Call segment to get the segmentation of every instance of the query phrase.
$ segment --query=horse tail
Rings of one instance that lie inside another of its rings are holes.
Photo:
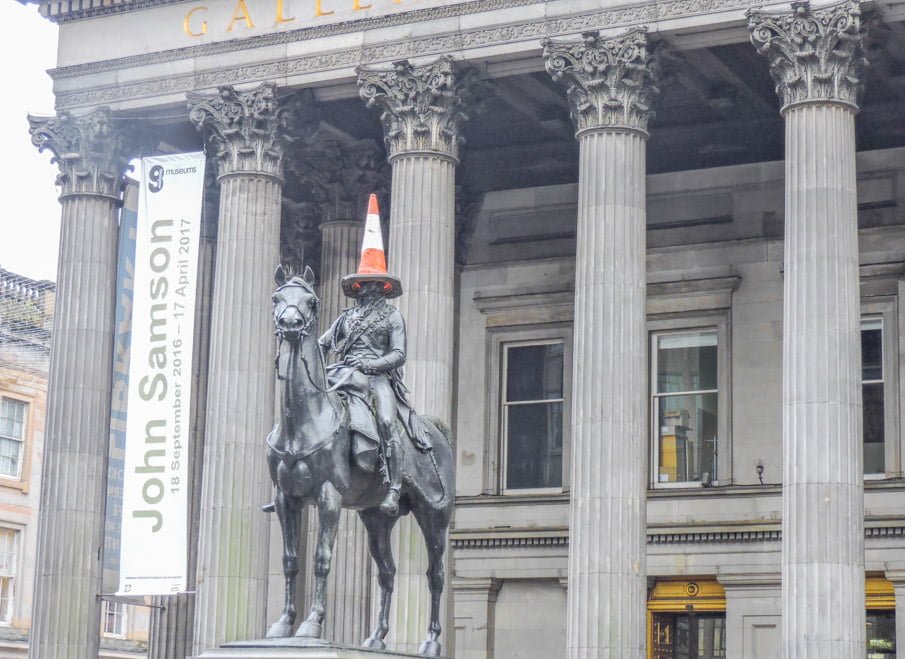
[[[440,418],[428,415],[424,415],[421,417],[430,422],[440,433],[451,447],[455,446],[453,433],[448,425]]]

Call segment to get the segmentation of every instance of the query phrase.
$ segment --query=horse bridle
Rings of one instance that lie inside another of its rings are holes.
[[[301,339],[307,336],[318,315],[319,298],[309,287],[301,283],[296,283],[292,280],[279,286],[276,290],[278,292],[285,288],[294,287],[302,288],[313,295],[314,304],[310,314],[307,318],[306,322],[297,330]],[[273,333],[280,338],[281,343],[284,339],[284,332],[279,323],[285,313],[290,309],[295,309],[298,313],[300,317],[305,318],[305,315],[297,304],[286,304],[285,307],[275,321],[276,327]]]

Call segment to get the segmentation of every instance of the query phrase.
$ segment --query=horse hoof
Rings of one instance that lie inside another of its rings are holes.
[[[370,637],[362,643],[362,647],[369,649],[381,651],[385,650],[386,646],[385,642],[381,639],[374,637]]]
[[[305,620],[299,627],[295,635],[296,637],[313,638],[320,638],[322,633],[322,625],[318,623]]]
[[[279,620],[270,627],[266,635],[267,638],[280,638],[289,637],[291,634],[291,624],[280,621]]]
[[[436,640],[427,640],[420,645],[418,653],[421,655],[431,657],[439,657],[441,653],[441,645]]]

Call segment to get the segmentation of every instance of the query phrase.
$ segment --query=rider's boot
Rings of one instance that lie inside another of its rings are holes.
[[[383,501],[380,505],[380,510],[384,513],[390,516],[395,516],[399,514],[399,502],[401,487],[403,464],[401,447],[396,439],[387,442],[385,454],[390,482],[389,489]]]

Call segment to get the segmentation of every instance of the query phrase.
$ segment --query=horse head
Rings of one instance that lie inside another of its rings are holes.
[[[281,264],[275,270],[275,280],[277,287],[272,295],[274,332],[282,341],[295,342],[305,338],[317,322],[319,300],[314,289],[315,275],[307,265],[302,276],[290,275]]]

